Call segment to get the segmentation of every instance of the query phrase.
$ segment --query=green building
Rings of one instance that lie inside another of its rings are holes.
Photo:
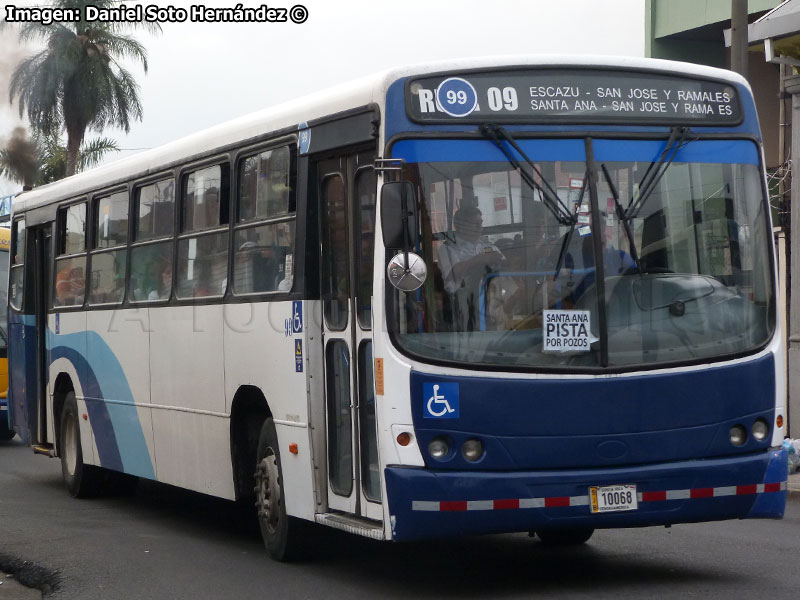
[[[749,15],[747,76],[755,97],[762,135],[769,182],[782,301],[786,303],[789,313],[788,324],[784,320],[782,330],[787,333],[788,433],[790,437],[800,437],[800,316],[800,250],[800,211],[790,198],[800,198],[800,177],[790,178],[789,155],[800,155],[800,127],[793,134],[791,124],[794,115],[800,123],[800,75],[795,75],[800,67],[800,0],[749,0],[747,6]],[[730,42],[726,43],[726,35],[730,39],[732,0],[646,0],[645,21],[645,54],[649,57],[683,61],[730,69],[731,61]]]
[[[730,68],[730,48],[726,48],[724,32],[731,27],[731,0],[646,0],[645,17],[645,56],[649,57],[689,62],[721,68]],[[762,47],[761,51],[751,48],[748,72],[748,77],[755,96],[764,143],[767,166],[771,171],[783,164],[788,151],[789,137],[785,135],[783,145],[779,134],[780,122],[780,100],[778,94],[780,86],[780,72],[779,65],[766,62]],[[749,22],[753,22],[781,4],[781,0],[748,0]]]

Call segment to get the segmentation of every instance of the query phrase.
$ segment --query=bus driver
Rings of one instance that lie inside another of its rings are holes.
[[[482,278],[500,264],[504,259],[503,254],[490,242],[481,239],[483,220],[481,210],[474,206],[463,206],[456,213],[453,220],[455,234],[452,240],[448,240],[440,246],[438,253],[439,268],[443,279],[445,291],[449,294],[457,320],[463,330],[477,330],[476,324],[479,288]]]

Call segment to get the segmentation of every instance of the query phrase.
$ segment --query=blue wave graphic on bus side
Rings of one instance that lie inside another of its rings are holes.
[[[59,335],[54,334],[48,329],[48,342],[51,364],[60,358],[68,359],[75,367],[86,401],[87,411],[94,435],[101,466],[155,480],[155,472],[133,396],[122,366],[112,350],[97,332],[90,331]],[[85,357],[91,347],[91,361]]]

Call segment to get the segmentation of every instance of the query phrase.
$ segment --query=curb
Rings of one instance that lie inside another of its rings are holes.
[[[796,473],[788,474],[787,483],[787,488],[788,496],[796,498],[800,496],[800,472]]]

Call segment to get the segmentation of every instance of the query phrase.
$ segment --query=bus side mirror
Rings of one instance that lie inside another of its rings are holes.
[[[384,246],[387,248],[404,249],[410,250],[415,248],[419,237],[417,211],[417,198],[415,186],[411,182],[405,181],[384,183],[381,192],[381,222]]]

